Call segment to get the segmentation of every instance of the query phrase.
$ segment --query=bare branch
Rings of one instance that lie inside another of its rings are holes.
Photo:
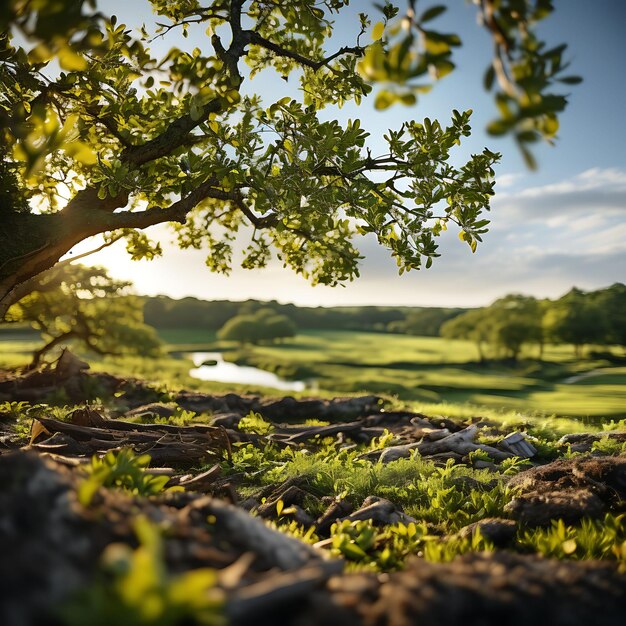
[[[60,261],[55,265],[55,269],[66,265],[82,259],[93,254],[97,253],[106,248],[110,246],[114,243],[120,240],[124,236],[120,234],[113,237],[108,241],[104,243],[96,248],[85,252],[73,257],[69,257]]]
[[[357,46],[351,47],[345,46],[341,48],[336,52],[321,60],[316,61],[284,48],[263,37],[256,31],[250,30],[243,33],[250,43],[258,45],[272,52],[278,56],[292,59],[302,65],[310,68],[316,71],[325,66],[340,56],[347,54],[352,54],[361,57],[365,50],[364,46]]]

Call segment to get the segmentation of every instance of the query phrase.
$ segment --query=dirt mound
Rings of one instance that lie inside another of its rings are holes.
[[[584,458],[564,459],[560,460],[522,472],[513,478],[509,484],[515,487],[520,487],[525,491],[541,491],[548,485],[551,489],[556,490],[566,488],[589,488],[595,490],[599,495],[613,500],[626,500],[626,457],[585,457]]]
[[[506,511],[522,523],[531,526],[548,526],[553,519],[563,519],[564,523],[573,524],[586,517],[598,518],[608,511],[621,511],[626,509],[626,458],[616,457],[599,458],[590,457],[554,461],[547,465],[536,467],[521,473],[510,481],[508,485],[521,489],[521,494],[513,499],[507,506]]]
[[[439,564],[414,559],[404,571],[381,576],[367,575],[353,575],[334,578],[329,583],[332,602],[313,602],[303,618],[297,621],[298,626],[312,626],[319,623],[350,625],[385,626],[462,624],[466,626],[548,624],[555,626],[586,626],[600,619],[603,626],[621,626],[624,622],[624,606],[626,577],[617,573],[613,567],[593,562],[564,562],[500,552],[492,554],[473,554],[458,558],[451,563]]]
[[[236,585],[231,585],[228,610],[245,617],[250,605],[240,600],[243,589],[248,603],[254,597],[257,607],[263,605],[263,598],[255,598],[254,587],[262,578],[271,581],[277,571],[307,570],[309,589],[342,569],[341,563],[323,563],[321,555],[308,545],[270,528],[244,511],[217,499],[190,492],[168,493],[148,498],[133,497],[123,492],[100,488],[88,507],[79,504],[76,489],[81,479],[77,472],[32,452],[19,451],[0,455],[0,578],[0,624],[25,626],[57,623],[53,616],[57,607],[94,579],[100,556],[107,545],[119,542],[133,546],[138,543],[134,530],[137,518],[141,516],[167,529],[165,540],[166,567],[173,572],[188,571],[195,568],[208,567],[223,571],[247,554],[252,556],[237,577]]]

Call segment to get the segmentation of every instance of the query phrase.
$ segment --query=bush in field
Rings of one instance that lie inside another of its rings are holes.
[[[441,336],[445,338],[454,339],[464,339],[475,343],[481,361],[485,360],[485,347],[490,341],[490,330],[485,321],[482,308],[481,309],[471,310],[444,323],[441,328]]]
[[[227,322],[218,333],[218,338],[223,340],[234,341],[244,344],[257,344],[263,342],[271,342],[295,336],[296,328],[293,322],[284,315],[277,314],[271,309],[263,308],[252,314],[238,315]]]

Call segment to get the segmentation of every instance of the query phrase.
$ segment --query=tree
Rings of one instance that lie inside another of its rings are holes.
[[[448,127],[436,121],[410,122],[385,134],[386,148],[376,156],[367,146],[368,134],[357,119],[343,126],[336,121],[320,122],[319,109],[362,99],[380,84],[375,104],[381,109],[396,102],[412,104],[429,82],[451,72],[459,36],[435,31],[430,24],[445,8],[435,6],[416,16],[412,0],[404,15],[387,3],[377,24],[361,13],[354,44],[332,50],[333,18],[345,9],[348,0],[272,2],[265,0],[213,0],[202,5],[196,0],[150,0],[159,22],[135,36],[114,17],[95,10],[95,1],[29,2],[9,0],[0,6],[0,188],[0,317],[35,284],[29,281],[51,267],[76,244],[94,235],[126,237],[132,258],[150,258],[161,251],[142,230],[160,223],[172,223],[182,247],[206,248],[211,269],[229,271],[236,232],[245,228],[251,235],[243,260],[244,267],[264,267],[274,249],[283,263],[315,282],[332,285],[358,276],[359,254],[352,235],[372,233],[396,257],[400,271],[428,267],[437,255],[436,237],[449,225],[457,225],[460,238],[475,249],[489,222],[483,216],[493,192],[493,167],[500,155],[486,149],[458,168],[448,161],[456,145],[470,133],[470,111],[453,111]],[[541,137],[552,140],[567,99],[551,92],[556,81],[571,83],[578,79],[562,75],[564,46],[549,49],[535,36],[535,24],[553,10],[549,0],[483,0],[478,7],[484,24],[493,37],[496,54],[484,80],[487,87],[495,90],[501,117],[489,127],[494,134],[513,133],[530,162],[529,144]],[[302,100],[283,97],[269,105],[243,89],[244,80],[270,68],[300,81]],[[206,45],[189,52],[173,48],[161,59],[152,58],[148,46],[154,37],[176,30],[185,34],[201,25]]]
[[[13,321],[28,322],[40,332],[45,342],[43,346],[34,352],[31,368],[38,366],[43,356],[61,344],[75,342],[98,354],[138,354],[144,356],[159,356],[161,343],[154,329],[143,323],[142,303],[138,298],[123,294],[131,284],[111,279],[105,269],[66,264],[47,271],[40,279],[34,291],[9,309],[8,318]]]
[[[574,288],[558,300],[551,304],[546,314],[546,331],[549,338],[556,343],[563,343],[572,344],[577,358],[581,357],[583,345],[597,343],[601,344],[606,342],[607,330],[607,320],[593,294],[587,294],[578,288]]]
[[[535,298],[521,295],[508,295],[495,302],[485,310],[485,323],[491,327],[492,333],[492,341],[494,345],[504,350],[511,359],[517,360],[524,344],[531,343],[537,343],[541,345],[543,339],[542,312],[541,305]]]
[[[259,327],[258,321],[253,315],[239,315],[230,320],[219,330],[217,335],[219,339],[227,341],[236,341],[244,345],[248,343],[255,344],[259,342]]]
[[[626,285],[620,283],[616,283],[607,288],[594,292],[594,301],[602,316],[606,321],[606,335],[604,343],[608,345],[618,345],[626,349]]]
[[[266,319],[264,323],[264,339],[271,341],[269,342],[295,337],[297,330],[295,324],[287,317],[283,315],[274,315]]]
[[[484,344],[488,344],[496,350],[500,350],[513,360],[517,360],[524,344],[529,343],[541,343],[543,338],[541,305],[537,300],[531,297],[519,295],[508,295],[496,301],[488,307],[468,311],[443,324],[441,328],[441,335],[448,338],[466,339],[476,343],[480,359],[484,361]]]
[[[278,314],[271,308],[261,308],[252,313],[244,313],[231,318],[218,332],[218,339],[230,341],[236,341],[242,344],[250,343],[255,344],[265,341],[270,343],[277,340],[295,336],[296,332],[295,324],[284,315]]]
[[[492,336],[492,332],[490,326],[486,322],[483,309],[474,309],[468,311],[449,320],[441,326],[441,336],[445,338],[454,339],[462,339],[474,342],[477,348],[480,361],[485,361],[485,356],[484,345],[490,343]]]

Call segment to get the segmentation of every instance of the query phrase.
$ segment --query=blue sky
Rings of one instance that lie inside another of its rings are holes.
[[[459,33],[465,43],[456,56],[457,70],[439,83],[413,107],[397,107],[377,113],[370,103],[322,113],[340,120],[358,117],[374,139],[405,119],[438,118],[445,122],[451,110],[473,108],[473,134],[463,147],[462,157],[486,147],[503,153],[491,216],[491,230],[475,255],[450,232],[441,242],[442,257],[428,270],[397,276],[395,261],[371,239],[356,241],[365,256],[361,278],[343,288],[312,287],[303,279],[275,263],[263,271],[234,270],[228,277],[212,274],[204,264],[202,252],[182,251],[167,243],[172,238],[165,227],[152,228],[151,235],[164,242],[165,256],[152,262],[132,262],[115,246],[91,258],[90,263],[107,265],[115,276],[133,280],[138,292],[179,297],[190,295],[210,299],[268,299],[311,305],[370,304],[447,305],[479,306],[509,292],[524,293],[541,297],[556,297],[575,285],[587,290],[626,280],[626,89],[624,82],[626,3],[621,0],[555,0],[556,12],[542,25],[541,34],[551,44],[567,43],[572,72],[585,78],[580,86],[563,88],[571,93],[569,108],[563,113],[557,146],[542,145],[535,151],[540,167],[535,173],[526,169],[512,140],[489,138],[482,129],[495,115],[493,100],[482,90],[482,77],[492,51],[488,36],[475,22],[475,7],[460,0],[448,0],[449,11],[435,22],[440,30]],[[131,27],[152,20],[147,0],[109,0],[98,3],[104,11],[116,14]],[[271,75],[259,75],[248,87],[269,99],[294,94],[283,81]],[[369,0],[354,0],[337,27],[342,36],[356,30],[355,14],[361,10],[376,14]],[[174,33],[157,44],[161,52],[174,45],[183,48],[206,47],[201,30],[186,40]],[[419,0],[418,11],[433,4]]]

